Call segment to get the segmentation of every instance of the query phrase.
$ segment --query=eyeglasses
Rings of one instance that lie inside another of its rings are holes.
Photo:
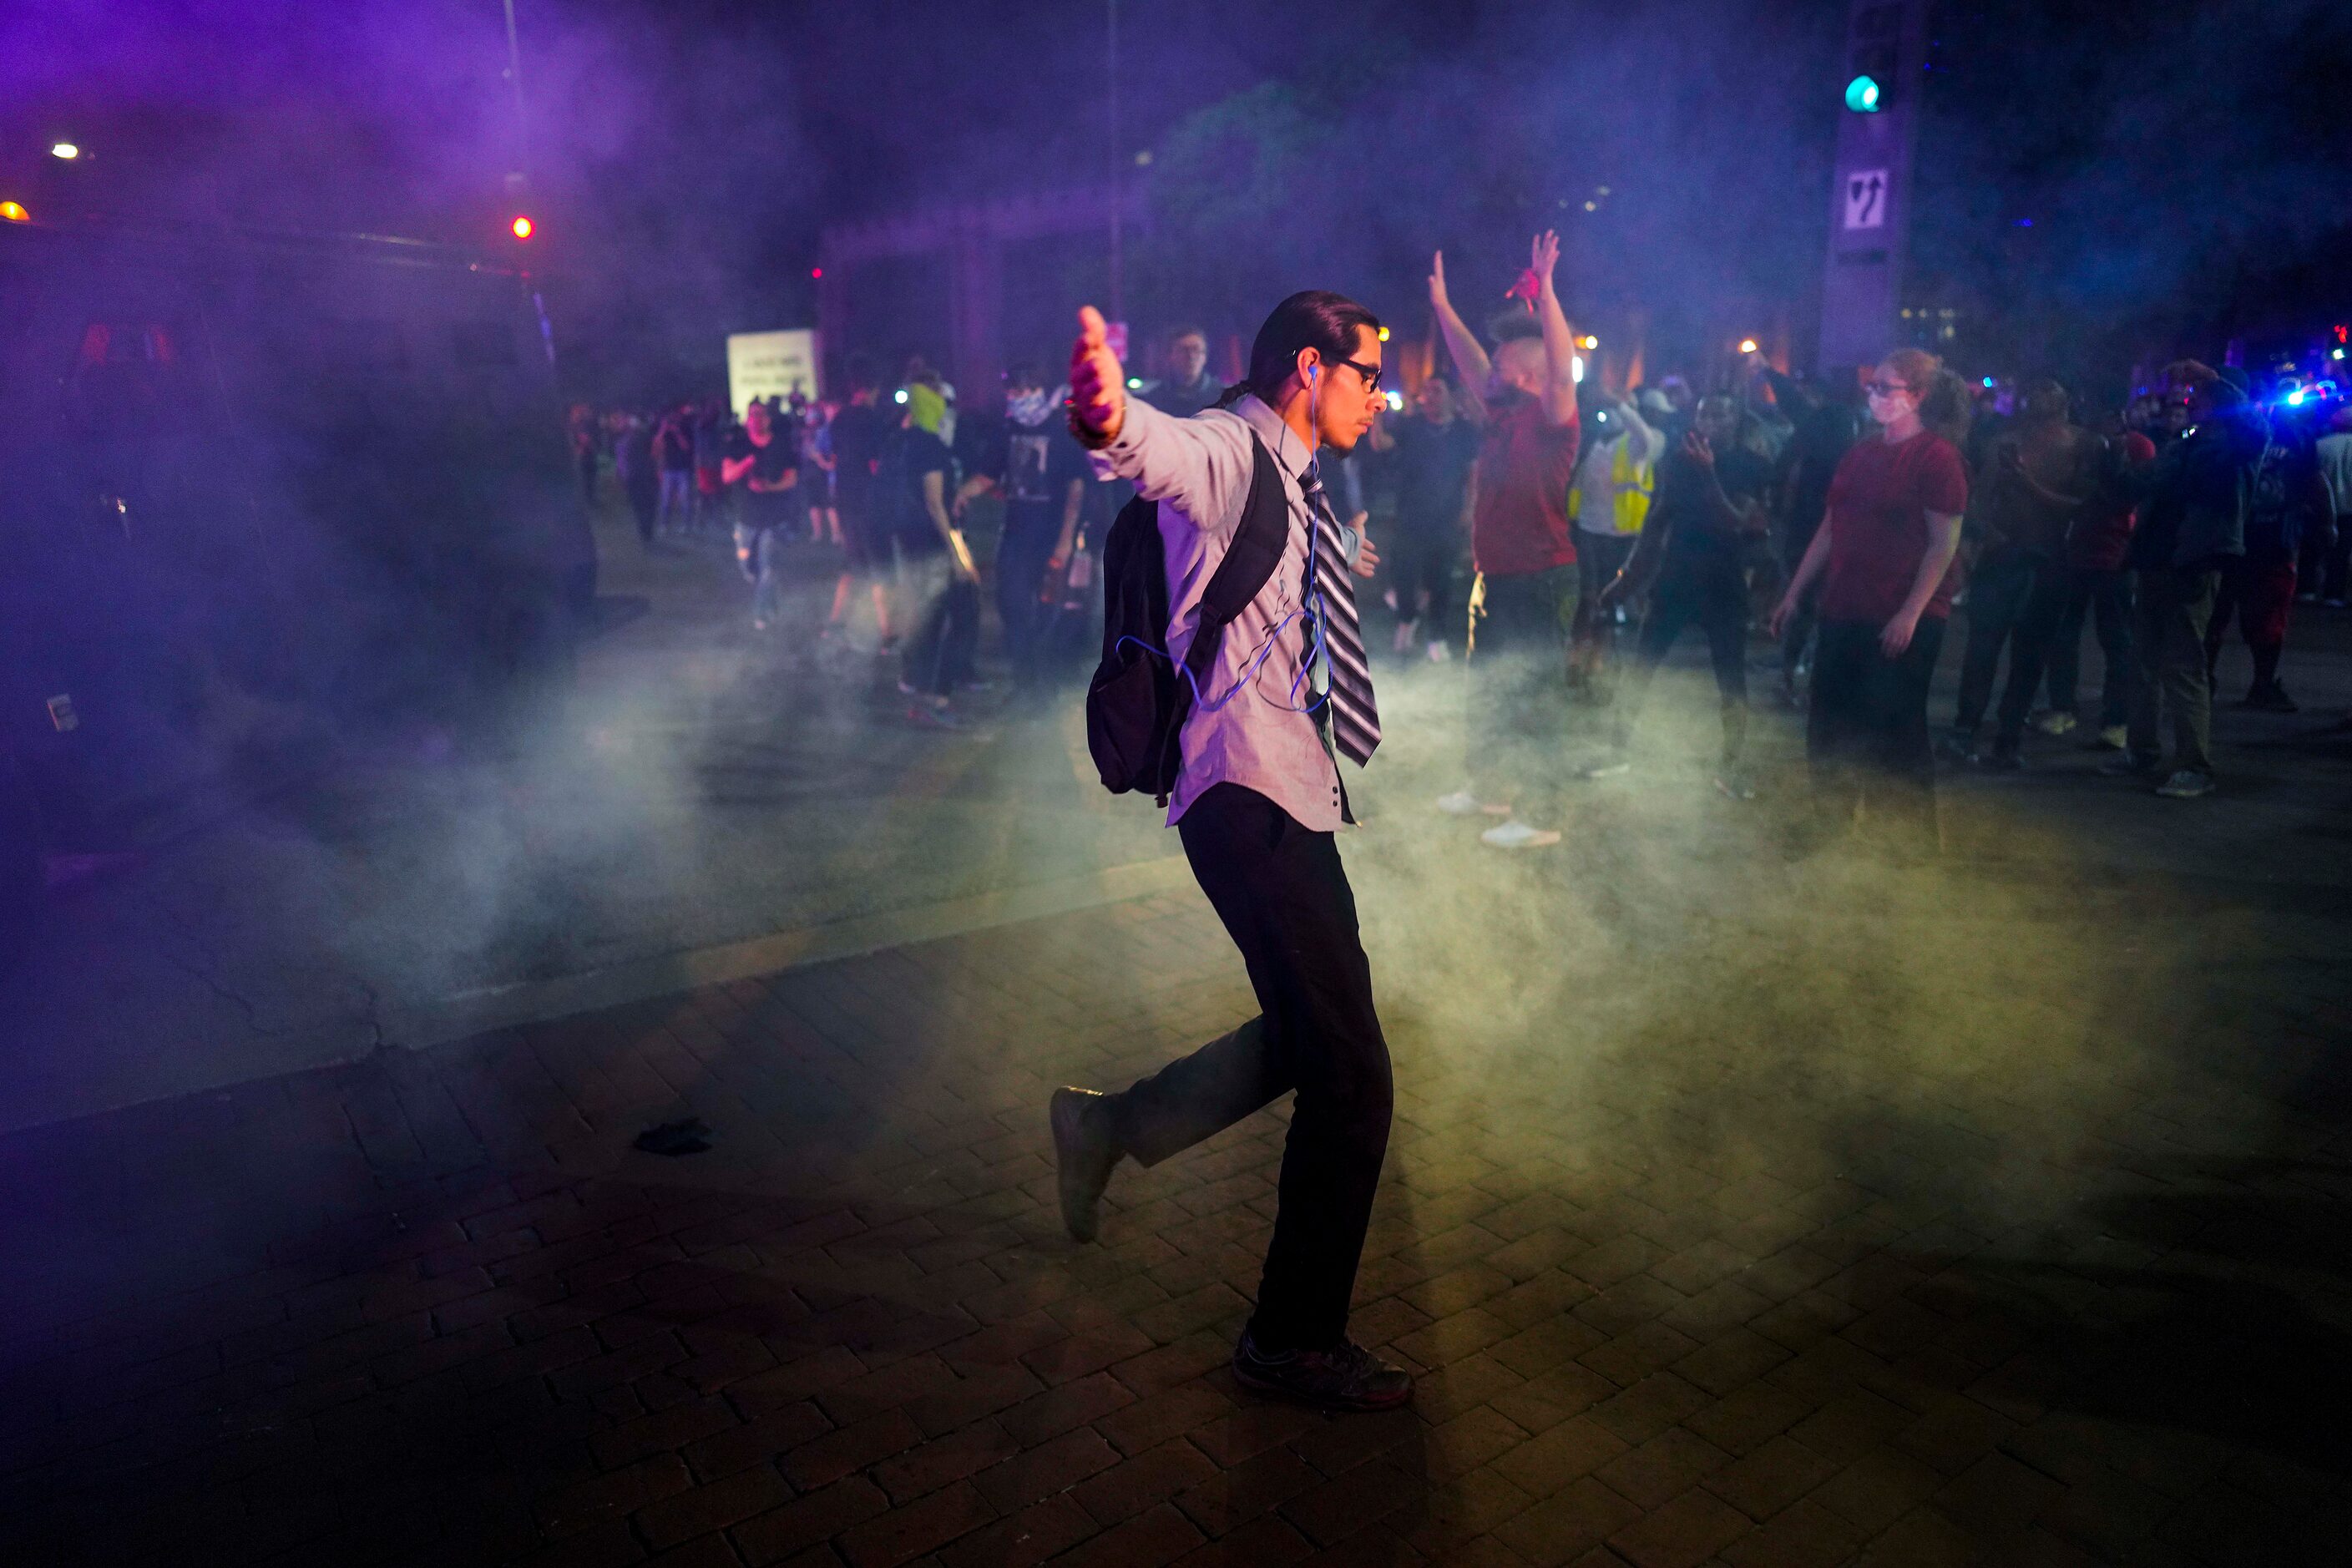
[[[1913,390],[1907,384],[1880,380],[1874,380],[1865,384],[1864,390],[1868,395],[1885,397]]]
[[[1341,358],[1332,362],[1354,370],[1362,380],[1367,393],[1377,391],[1383,373],[1382,367],[1369,367],[1350,359]]]

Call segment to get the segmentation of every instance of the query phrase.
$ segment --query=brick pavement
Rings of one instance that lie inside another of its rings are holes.
[[[1266,1236],[1282,1121],[1271,1113],[1150,1173],[1122,1170],[1097,1248],[1057,1236],[1041,1107],[1056,1081],[1112,1083],[1234,1022],[1247,997],[1237,962],[1195,896],[1171,892],[0,1139],[9,1243],[0,1253],[0,1560],[21,1563],[1439,1564],[2287,1563],[2340,1560],[2347,1502],[2347,992],[2335,957],[2352,924],[2338,884],[2203,880],[1982,851],[1989,807],[1959,801],[1965,868],[1932,878],[1822,861],[1691,879],[1607,848],[1444,885],[1404,849],[1353,848],[1399,1072],[1399,1123],[1358,1295],[1357,1332],[1423,1373],[1411,1410],[1337,1421],[1248,1396],[1222,1369]],[[689,1111],[717,1130],[711,1152],[668,1161],[628,1149],[641,1127]]]

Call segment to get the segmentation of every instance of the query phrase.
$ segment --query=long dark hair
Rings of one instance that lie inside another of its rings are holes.
[[[1919,416],[1927,429],[1958,447],[1965,439],[1972,417],[1972,402],[1966,384],[1937,356],[1920,349],[1906,347],[1889,353],[1882,363],[1895,366],[1906,384],[1920,390]]]
[[[1313,347],[1327,363],[1353,357],[1359,348],[1358,328],[1380,331],[1381,321],[1365,307],[1342,295],[1328,290],[1303,290],[1282,300],[1264,321],[1253,342],[1247,374],[1243,381],[1226,389],[1218,405],[1227,407],[1246,393],[1269,402],[1295,371],[1298,353]]]

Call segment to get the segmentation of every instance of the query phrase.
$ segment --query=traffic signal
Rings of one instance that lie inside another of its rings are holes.
[[[512,220],[509,226],[514,237],[520,240],[527,240],[531,237],[535,230],[533,220],[526,215],[517,215]]]
[[[1874,113],[1878,111],[1883,93],[1879,83],[1871,74],[1864,73],[1853,77],[1844,89],[1844,103],[1850,110],[1859,113]]]

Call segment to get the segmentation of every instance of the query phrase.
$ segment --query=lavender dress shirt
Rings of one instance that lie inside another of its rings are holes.
[[[1129,479],[1142,497],[1157,503],[1171,607],[1166,650],[1181,663],[1198,626],[1200,599],[1239,525],[1254,473],[1253,430],[1271,451],[1283,479],[1290,527],[1283,555],[1263,590],[1224,631],[1217,659],[1182,731],[1182,768],[1170,803],[1168,822],[1172,826],[1201,795],[1219,783],[1234,783],[1265,795],[1310,831],[1334,831],[1344,820],[1338,767],[1307,706],[1317,695],[1304,669],[1310,652],[1298,610],[1308,564],[1312,523],[1298,481],[1312,454],[1273,410],[1252,395],[1232,407],[1178,419],[1129,396],[1119,436],[1090,458],[1098,477]],[[1351,561],[1359,543],[1352,532],[1342,530]]]

